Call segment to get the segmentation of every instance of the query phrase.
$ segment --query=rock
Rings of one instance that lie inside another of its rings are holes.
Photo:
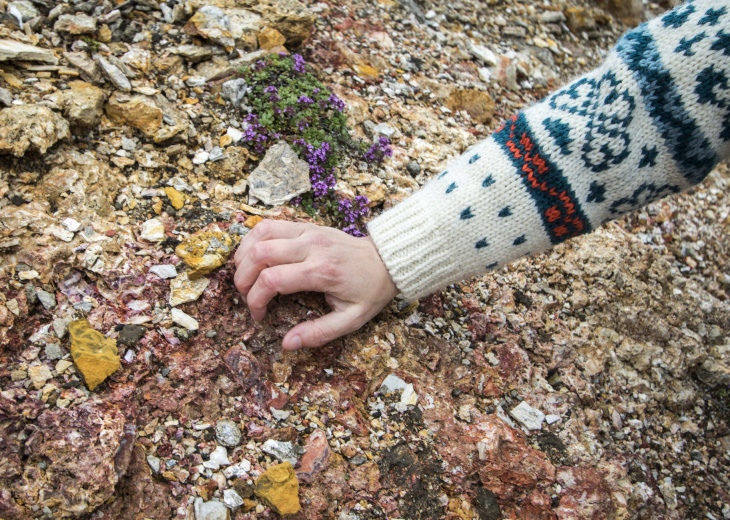
[[[315,19],[314,13],[308,9],[306,5],[296,0],[266,0],[254,3],[251,9],[262,15],[262,22],[264,25],[275,29],[286,37],[286,42],[289,47],[297,47],[310,35]]]
[[[393,127],[390,126],[385,123],[379,123],[372,128],[372,132],[374,137],[381,135],[387,138],[392,138],[396,131]]]
[[[526,401],[522,401],[521,403],[510,411],[510,415],[521,424],[521,425],[530,430],[539,430],[542,428],[542,424],[545,419],[545,415],[539,410],[529,405]]]
[[[128,125],[141,131],[148,137],[152,138],[157,144],[175,138],[187,139],[187,116],[179,110],[171,106],[165,98],[158,94],[153,97],[141,95],[135,96],[130,99],[118,96],[112,96],[105,106],[105,111],[110,120],[115,123]],[[166,122],[172,121],[173,125]]]
[[[93,34],[96,30],[96,19],[84,14],[73,15],[65,14],[60,16],[54,25],[54,30],[58,32],[64,32],[73,35]]]
[[[46,381],[52,378],[52,374],[49,368],[45,365],[33,365],[28,368],[28,376],[30,379],[34,388],[37,389],[41,389],[45,385]]]
[[[710,387],[715,387],[719,385],[730,386],[730,340],[724,344],[716,345],[709,348],[707,358],[702,361],[695,369],[696,375],[702,382]]]
[[[542,13],[539,17],[539,22],[542,24],[557,24],[562,23],[566,21],[566,17],[562,12],[558,11],[547,11]]]
[[[45,347],[45,353],[46,357],[50,360],[57,360],[63,358],[63,352],[61,348],[58,344],[54,343],[47,343]]]
[[[68,320],[57,318],[52,321],[52,326],[56,335],[61,340],[65,335],[67,331],[68,325]]]
[[[130,66],[144,74],[148,74],[151,64],[152,56],[149,50],[138,48],[133,48],[122,56],[120,59],[123,63]]]
[[[278,31],[270,27],[265,27],[258,33],[258,41],[260,49],[269,50],[276,47],[283,46],[287,39]]]
[[[210,279],[201,277],[194,280],[190,280],[187,272],[183,272],[170,282],[170,291],[169,304],[173,307],[188,302],[196,301],[210,284]]]
[[[223,503],[215,501],[204,502],[202,498],[197,498],[194,503],[195,520],[230,520],[230,515],[229,510]]]
[[[469,45],[469,52],[475,57],[481,61],[486,65],[490,67],[495,67],[498,63],[497,57],[493,51],[484,46],[480,45]]]
[[[174,307],[171,312],[171,317],[173,322],[183,327],[188,330],[199,330],[199,322],[181,310]]]
[[[642,0],[599,0],[596,4],[616,18],[620,20],[625,24],[632,27],[637,25],[642,22],[645,18],[644,6]]]
[[[184,27],[184,31],[191,36],[200,36],[213,42],[217,43],[229,50],[235,48],[235,41],[230,33],[231,25],[230,19],[222,9],[211,5],[205,5],[197,11]]]
[[[289,462],[292,466],[296,465],[299,455],[304,454],[304,449],[299,446],[295,445],[291,442],[283,442],[272,439],[269,439],[263,444],[261,449],[265,452],[275,457],[283,462]]]
[[[121,345],[132,346],[136,345],[141,339],[147,331],[146,327],[139,325],[135,325],[127,324],[122,327],[117,340],[117,344]]]
[[[115,340],[107,338],[97,331],[93,329],[86,319],[74,321],[69,324],[69,331],[71,335],[71,355],[77,368],[83,376],[87,386],[92,391],[110,375],[120,367],[120,361]]]
[[[37,47],[12,40],[0,39],[0,62],[5,61],[36,61],[48,63],[54,65],[58,64],[58,59],[51,50]]]
[[[181,45],[176,47],[171,50],[172,53],[183,57],[192,63],[197,63],[208,60],[213,57],[213,48],[209,46],[204,46],[189,44],[185,45]]]
[[[230,465],[226,448],[219,445],[210,455],[208,461],[204,462],[204,467],[217,471],[221,466],[226,465]]]
[[[235,509],[239,507],[244,504],[244,499],[233,489],[228,489],[223,492],[223,496],[224,504],[231,509]]]
[[[217,441],[224,446],[233,447],[240,445],[242,440],[242,433],[238,426],[234,421],[228,420],[220,420],[216,423],[215,432]]]
[[[43,306],[46,310],[51,310],[55,309],[57,304],[55,295],[49,292],[42,290],[37,290],[36,294],[39,300]]]
[[[316,474],[326,469],[329,463],[331,455],[331,451],[325,434],[321,429],[316,429],[309,437],[305,446],[305,452],[301,459],[300,464],[296,472],[297,478],[301,481],[306,482],[310,482],[315,478]]]
[[[64,109],[64,114],[72,125],[86,129],[94,128],[100,123],[104,104],[106,97],[102,90],[86,82],[80,81],[73,81],[69,83],[70,89],[64,92],[61,100],[61,104]]]
[[[410,175],[415,177],[416,176],[420,173],[421,169],[420,164],[416,161],[411,161],[406,164],[406,169]]]
[[[240,344],[235,344],[228,350],[224,356],[224,361],[235,379],[244,391],[249,389],[258,382],[263,371],[260,363],[254,354],[247,350]]]
[[[192,270],[187,274],[192,281],[211,272],[224,264],[235,248],[235,242],[229,234],[219,231],[207,231],[194,234],[181,242],[175,249],[175,254],[183,260]]]
[[[188,197],[174,188],[172,187],[165,187],[164,190],[170,202],[174,209],[178,210],[183,208],[186,201]]]
[[[38,16],[38,12],[34,5],[30,1],[26,0],[19,0],[8,3],[8,14],[12,11],[19,14],[21,19],[21,24],[26,22]]]
[[[301,508],[299,500],[299,484],[291,464],[285,461],[284,463],[271,467],[257,479],[256,483],[255,494],[277,513],[281,515],[297,514]]]
[[[81,77],[86,81],[93,83],[99,83],[103,77],[99,65],[84,52],[66,52],[62,54],[66,60],[74,67],[79,70]]]
[[[261,16],[247,9],[227,9],[226,12],[230,19],[230,32],[235,41],[235,47],[249,51],[256,50],[258,43],[258,37],[259,32],[265,24],[262,21]]]
[[[166,279],[175,278],[178,274],[175,266],[171,264],[163,264],[150,267],[149,272],[156,275],[162,279]]]
[[[27,150],[37,151],[43,154],[59,140],[69,137],[69,125],[67,121],[45,106],[29,105],[22,105],[0,110],[0,155],[11,153],[18,157],[23,156]]]
[[[73,233],[78,232],[81,228],[81,224],[77,221],[75,219],[68,217],[70,218],[65,218],[61,223],[67,230]]]
[[[140,238],[152,242],[158,242],[164,240],[165,236],[165,226],[157,219],[150,219],[143,223],[140,230]]]
[[[579,34],[584,31],[590,31],[596,29],[596,21],[591,12],[585,8],[577,6],[568,8],[563,12],[566,19],[566,23],[570,30],[575,34]]]
[[[0,104],[5,105],[3,106],[9,107],[11,106],[13,101],[13,97],[11,93],[6,89],[0,87]]]
[[[160,471],[161,465],[161,461],[159,458],[152,455],[148,455],[146,459],[148,464],[154,473],[159,473]]]
[[[299,159],[297,155],[287,142],[280,141],[269,149],[260,164],[249,176],[250,194],[260,200],[267,205],[281,205],[301,194],[311,190],[311,182],[309,176],[309,166],[307,162]]]
[[[452,92],[444,102],[445,106],[453,111],[460,110],[465,110],[477,124],[486,124],[491,122],[495,108],[495,104],[491,97],[488,93],[474,89],[457,89]]]
[[[233,106],[239,106],[244,99],[247,93],[247,85],[245,80],[241,78],[229,80],[221,86],[221,96],[229,100]]]
[[[131,83],[125,74],[116,66],[111,63],[101,55],[97,55],[96,60],[104,73],[109,80],[116,88],[125,92],[131,91]]]
[[[24,443],[24,450],[28,455],[23,464],[23,479],[10,484],[16,498],[21,496],[26,507],[39,510],[50,507],[58,518],[69,518],[91,513],[111,498],[118,482],[127,470],[130,451],[134,445],[125,433],[125,417],[114,405],[93,399],[68,409],[57,408],[45,410],[37,419],[34,430]]]

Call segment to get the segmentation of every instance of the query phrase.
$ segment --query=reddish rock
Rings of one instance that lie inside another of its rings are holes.
[[[434,318],[442,318],[444,314],[443,302],[440,293],[434,293],[419,300],[419,307],[425,314]]]
[[[483,341],[490,326],[488,317],[483,313],[474,313],[469,316],[469,323],[468,328],[473,334],[475,339],[479,341]]]
[[[261,365],[258,360],[252,353],[245,349],[240,343],[230,348],[224,356],[224,360],[236,380],[245,391],[250,388],[260,380],[263,371]]]
[[[578,467],[560,467],[557,472],[556,479],[563,489],[563,493],[560,498],[559,506],[556,511],[559,520],[577,520],[590,519],[595,520],[612,517],[615,509],[611,499],[611,492],[602,474],[592,468]]]
[[[316,474],[324,470],[327,466],[331,456],[331,451],[325,434],[322,430],[316,429],[309,437],[305,447],[306,451],[300,460],[300,464],[296,471],[297,477],[300,481],[306,482],[310,482],[315,478]]]

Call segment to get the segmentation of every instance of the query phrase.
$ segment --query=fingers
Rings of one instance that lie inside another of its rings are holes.
[[[306,253],[305,249],[300,246],[296,240],[280,239],[273,239],[256,243],[249,250],[246,257],[239,263],[234,278],[234,285],[245,298],[263,270],[274,266],[286,264],[295,264],[304,260]]]
[[[237,267],[253,246],[260,242],[275,239],[289,239],[299,237],[306,229],[309,225],[293,222],[269,220],[264,220],[259,223],[248,233],[243,238],[239,247],[234,256],[234,262]]]
[[[267,304],[278,294],[290,294],[312,290],[321,291],[325,290],[317,278],[311,274],[304,263],[273,266],[262,270],[248,292],[246,299],[247,304],[254,319],[258,321],[265,317]]]
[[[346,310],[339,312],[332,312],[315,320],[301,323],[292,328],[284,337],[282,345],[285,350],[295,350],[300,348],[319,347],[339,337],[354,331],[361,327],[365,323],[358,318],[358,312],[351,306]]]

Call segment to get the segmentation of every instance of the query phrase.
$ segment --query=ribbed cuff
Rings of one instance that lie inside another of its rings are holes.
[[[453,252],[445,248],[438,220],[429,207],[429,186],[427,186],[368,223],[368,230],[385,265],[402,296],[411,301],[426,295],[438,288],[444,280],[455,271]]]

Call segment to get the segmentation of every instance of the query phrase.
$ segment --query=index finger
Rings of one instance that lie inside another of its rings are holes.
[[[253,227],[254,228],[242,238],[241,242],[234,256],[234,262],[237,267],[250,251],[255,244],[261,241],[275,239],[297,238],[305,231],[307,224],[284,221],[268,220],[263,220]]]

